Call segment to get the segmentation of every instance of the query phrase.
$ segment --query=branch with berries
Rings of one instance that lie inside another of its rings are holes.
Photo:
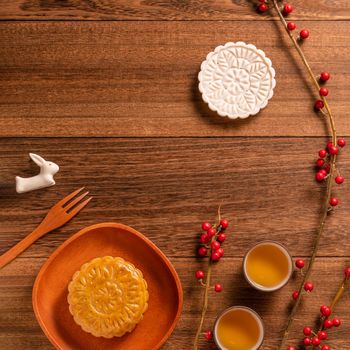
[[[349,284],[350,276],[350,266],[344,270],[344,275],[345,275],[341,284],[330,305],[331,306],[323,305],[320,308],[320,313],[319,326],[313,329],[307,326],[303,328],[303,332],[304,338],[302,343],[306,349],[313,348],[311,349],[331,350],[330,346],[323,342],[328,339],[329,332],[333,327],[338,328],[341,324],[341,320],[337,317],[330,318],[334,313],[335,307],[338,302],[344,293]],[[310,292],[313,290],[313,286],[311,282],[309,282],[304,285],[305,292]],[[302,260],[297,260],[296,263],[297,267],[302,269],[303,265]],[[289,346],[286,350],[297,350],[296,346]],[[298,292],[293,292],[293,300],[294,298],[294,294]]]
[[[300,57],[302,62],[306,69],[313,85],[317,91],[319,97],[314,104],[314,110],[322,116],[327,124],[331,134],[331,140],[324,149],[319,151],[319,158],[316,163],[318,170],[316,174],[316,180],[321,183],[326,182],[325,194],[322,206],[322,212],[315,238],[310,260],[302,279],[299,289],[292,294],[295,302],[288,318],[279,348],[279,350],[285,350],[285,344],[288,338],[289,332],[300,304],[303,289],[309,291],[313,289],[313,285],[309,281],[313,265],[318,251],[320,240],[322,236],[329,213],[339,204],[339,200],[332,195],[334,183],[341,185],[344,181],[344,177],[339,174],[336,167],[337,156],[346,143],[343,138],[337,139],[336,127],[333,114],[327,99],[329,92],[328,88],[324,86],[330,78],[329,72],[323,72],[319,75],[314,74],[304,54],[301,44],[310,37],[310,31],[304,28],[299,31],[299,35],[295,35],[294,32],[297,28],[297,23],[285,20],[294,10],[292,5],[288,3],[283,4],[283,1],[271,0],[259,0],[256,7],[261,14],[274,8],[287,34]]]
[[[212,266],[220,260],[224,255],[224,251],[222,245],[226,238],[226,234],[224,232],[227,228],[229,224],[226,219],[221,219],[220,208],[218,209],[218,223],[212,225],[208,222],[202,222],[202,228],[203,232],[200,237],[200,246],[198,250],[198,256],[202,258],[207,257],[208,263],[206,272],[200,270],[196,271],[195,276],[204,290],[202,308],[201,317],[194,342],[194,350],[198,350],[199,342],[200,337],[203,335],[203,326],[207,310],[210,290],[214,290],[216,292],[222,292],[222,285],[218,283],[211,285],[211,278]],[[207,330],[204,334],[205,340],[211,341],[213,337],[213,334],[211,330]]]

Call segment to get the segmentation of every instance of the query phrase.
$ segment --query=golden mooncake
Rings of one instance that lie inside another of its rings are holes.
[[[76,323],[81,326],[83,330],[97,337],[103,337],[107,338],[120,337],[126,333],[132,331],[141,320],[148,307],[148,301],[149,295],[147,289],[147,284],[143,277],[142,272],[132,264],[119,257],[104,256],[104,257],[96,258],[84,264],[80,270],[75,273],[68,287],[68,300],[70,313],[72,314]]]

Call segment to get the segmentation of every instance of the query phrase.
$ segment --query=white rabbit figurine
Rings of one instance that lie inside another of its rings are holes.
[[[16,175],[16,193],[22,193],[55,185],[55,181],[53,177],[59,170],[59,166],[53,162],[47,161],[40,156],[36,154],[30,153],[29,155],[32,160],[40,167],[40,172],[38,175],[28,178],[23,178]]]

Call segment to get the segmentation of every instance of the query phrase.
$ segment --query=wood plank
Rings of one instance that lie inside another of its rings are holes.
[[[20,20],[127,20],[225,20],[243,20],[276,19],[274,11],[271,15],[258,16],[255,11],[257,0],[242,1],[238,0],[225,0],[215,1],[211,0],[193,1],[172,1],[148,0],[144,1],[138,0],[104,0],[88,1],[76,0],[67,2],[46,0],[14,0],[10,1],[0,0],[1,13],[0,18],[9,20],[13,19]],[[340,0],[333,0],[331,4],[321,0],[308,1],[294,0],[293,4],[295,8],[293,15],[299,19],[317,20],[324,19],[330,19],[337,20],[350,18],[350,7],[348,1]]]
[[[316,97],[300,64],[277,22],[259,22],[259,29],[249,21],[234,22],[25,22],[1,22],[0,70],[1,78],[0,109],[0,136],[219,136],[320,136],[325,134],[324,124],[312,111],[313,102]],[[202,60],[216,46],[231,40],[251,42],[263,49],[272,60],[277,72],[277,86],[274,97],[265,110],[258,115],[242,121],[233,121],[218,116],[209,110],[202,100],[197,88],[197,74]],[[303,46],[315,73],[327,69],[333,74],[329,83],[331,104],[336,117],[339,133],[350,135],[348,84],[350,77],[347,59],[349,55],[350,22],[300,22],[298,26],[310,28],[312,36]]]
[[[35,319],[31,305],[31,292],[35,277],[45,259],[41,258],[19,258],[11,265],[11,269],[0,270],[0,348],[8,350],[29,349],[49,350],[53,348],[45,337]],[[224,287],[223,292],[218,294],[213,293],[210,298],[210,302],[205,327],[211,328],[216,316],[222,309],[234,305],[244,305],[255,309],[262,317],[266,326],[266,335],[263,350],[275,350],[282,329],[285,323],[291,294],[298,284],[299,276],[295,275],[286,287],[275,293],[260,293],[252,289],[243,278],[241,271],[242,258],[224,258],[214,269],[215,282],[220,281]],[[291,333],[291,344],[295,344],[302,339],[302,328],[306,325],[313,326],[321,304],[328,304],[340,285],[343,275],[343,269],[350,260],[322,258],[316,260],[314,271],[312,279],[315,283],[315,290],[305,298]],[[171,259],[181,278],[184,292],[184,306],[182,316],[174,333],[163,348],[167,350],[182,349],[192,344],[199,317],[201,302],[201,288],[194,280],[194,272],[203,266],[194,258],[178,258]],[[348,349],[348,335],[350,331],[350,315],[348,311],[350,306],[350,299],[345,294],[334,311],[334,315],[342,318],[342,326],[338,329],[331,330],[327,341],[334,349]],[[229,244],[235,245],[235,242]]]
[[[222,212],[232,223],[229,233],[233,243],[226,246],[226,256],[231,257],[242,257],[253,243],[267,238],[280,241],[288,247],[293,255],[308,256],[319,218],[323,187],[314,181],[314,163],[318,151],[327,140],[322,138],[226,138],[96,139],[12,139],[0,139],[0,180],[0,254],[20,240],[38,224],[53,204],[76,188],[87,186],[94,198],[87,208],[66,226],[42,238],[24,253],[23,257],[46,257],[71,235],[86,226],[101,222],[121,222],[137,229],[151,239],[172,258],[193,256],[195,246],[200,233],[200,223],[206,219],[214,221],[218,205],[223,201]],[[327,222],[325,237],[321,243],[320,256],[349,256],[350,246],[346,229],[350,224],[349,209],[350,187],[345,183],[335,189],[334,195],[340,199],[340,204]],[[29,162],[28,152],[37,153],[59,164],[62,170],[56,175],[56,186],[43,190],[19,195],[15,193],[14,175],[31,176],[37,172],[36,166]],[[347,151],[339,157],[339,169],[345,178],[349,178],[350,155]],[[182,249],[178,248],[177,242],[181,242]]]

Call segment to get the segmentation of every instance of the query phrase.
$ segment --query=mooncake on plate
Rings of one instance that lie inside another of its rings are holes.
[[[149,294],[147,290],[147,283],[143,277],[143,273],[132,264],[119,257],[105,256],[94,259],[84,264],[74,275],[68,287],[68,297],[69,309],[76,323],[81,326],[83,330],[98,337],[110,338],[123,336],[126,332],[131,332],[140,321],[148,307]]]

